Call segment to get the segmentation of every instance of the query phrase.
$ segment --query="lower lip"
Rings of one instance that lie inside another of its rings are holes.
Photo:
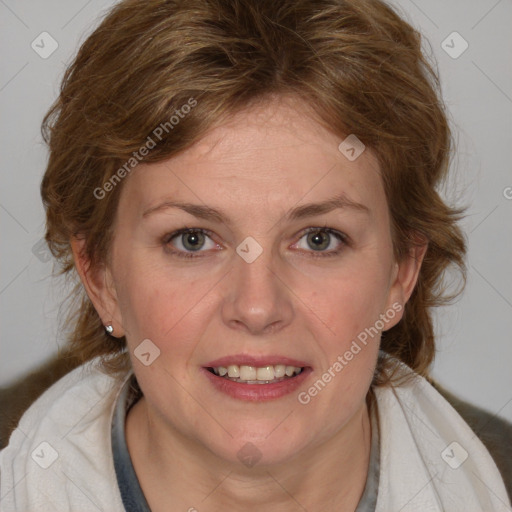
[[[250,401],[264,401],[276,399],[282,397],[295,391],[305,380],[311,372],[311,368],[307,367],[298,375],[275,383],[263,384],[248,384],[236,382],[216,375],[205,368],[200,368],[215,388],[219,391],[233,398]]]

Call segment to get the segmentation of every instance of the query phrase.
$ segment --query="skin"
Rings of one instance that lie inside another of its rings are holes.
[[[298,391],[307,390],[349,347],[356,336],[396,304],[404,305],[412,293],[426,247],[412,249],[409,257],[398,263],[394,260],[387,203],[376,158],[368,148],[354,161],[349,161],[337,148],[343,138],[324,129],[301,101],[281,96],[252,107],[214,128],[197,144],[166,162],[138,166],[124,182],[116,218],[110,265],[92,269],[82,255],[84,240],[74,239],[72,245],[79,274],[103,322],[114,326],[114,336],[127,336],[133,367],[144,396],[129,412],[126,424],[127,445],[142,488],[152,510],[217,510],[229,507],[235,510],[297,511],[301,506],[310,511],[354,510],[363,491],[367,474],[371,434],[366,398],[377,359],[380,335],[374,337],[308,405],[299,404],[296,391],[279,399],[257,403],[234,399],[214,389],[199,369],[221,356],[243,353],[258,355],[278,354],[306,361],[314,370]],[[346,207],[294,221],[285,218],[290,209],[309,203],[319,203],[342,193],[368,210]],[[167,200],[206,205],[223,211],[230,223],[201,219],[177,208],[162,209],[144,217],[143,213]],[[212,233],[194,259],[181,258],[171,251],[187,252],[184,237],[164,238],[182,227],[208,229]],[[336,230],[348,236],[346,244],[331,236],[319,252],[303,232],[309,227]],[[132,354],[143,339],[150,339],[160,350],[160,357],[146,367]],[[248,235],[254,238],[264,251],[253,263],[246,263],[235,250]],[[236,455],[248,441],[257,447],[262,457],[255,466],[247,468]],[[383,330],[395,325],[403,314],[399,311]],[[337,249],[341,249],[338,255],[321,256]]]

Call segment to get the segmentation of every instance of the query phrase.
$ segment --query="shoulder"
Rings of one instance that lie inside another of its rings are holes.
[[[385,359],[383,367],[393,379],[389,384],[375,389],[384,428],[383,442],[390,458],[396,462],[395,466],[402,465],[406,459],[409,470],[416,466],[425,468],[431,474],[436,474],[440,478],[432,480],[433,495],[442,496],[446,503],[446,507],[452,509],[450,500],[457,498],[462,505],[477,499],[482,506],[479,510],[492,510],[497,499],[508,503],[512,488],[512,425],[488,412],[460,399],[447,391],[433,381],[417,374],[402,362],[386,354],[379,354]],[[457,489],[455,498],[445,491],[450,488]],[[401,476],[408,478],[407,472]],[[482,487],[481,482],[487,483]]]
[[[452,393],[445,389],[438,383],[432,382],[433,387],[444,397],[459,414],[483,443],[493,458],[504,480],[509,496],[512,502],[512,424],[494,414],[463,400]]]
[[[71,505],[75,509],[88,510],[94,508],[92,504],[96,500],[102,501],[103,497],[117,510],[116,496],[112,497],[112,485],[116,485],[110,445],[110,427],[115,399],[125,378],[115,378],[102,373],[98,368],[99,359],[95,359],[75,369],[55,383],[36,400],[23,415],[17,427],[13,432],[6,447],[0,453],[0,471],[3,497],[2,506],[7,510],[47,510],[50,504],[59,510],[59,505]]]

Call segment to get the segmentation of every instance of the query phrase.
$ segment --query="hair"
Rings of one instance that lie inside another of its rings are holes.
[[[108,264],[115,216],[124,176],[140,161],[147,163],[163,161],[187,149],[223,120],[253,104],[277,96],[290,95],[307,104],[326,128],[342,137],[353,133],[377,155],[390,213],[394,253],[398,261],[409,256],[412,246],[428,241],[428,246],[415,288],[399,323],[381,335],[381,349],[426,377],[435,353],[432,308],[452,300],[462,289],[448,294],[445,273],[452,266],[465,278],[465,240],[457,224],[463,211],[445,204],[438,191],[450,167],[452,141],[436,68],[422,51],[420,34],[385,3],[375,0],[126,0],[116,4],[85,42],[64,75],[59,96],[43,120],[42,131],[51,155],[40,188],[46,212],[46,239],[58,266],[58,272],[74,279],[67,320],[72,329],[66,344],[73,355],[84,362],[101,355],[102,369],[113,376],[130,366],[125,339],[109,336],[78,278],[69,241],[77,235],[86,238],[85,254],[93,266]],[[388,383],[383,367],[378,364],[374,381],[377,386]],[[153,146],[143,158],[139,150],[151,141]]]

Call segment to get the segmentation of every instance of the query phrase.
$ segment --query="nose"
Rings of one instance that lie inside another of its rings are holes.
[[[229,274],[225,283],[224,298],[222,306],[222,318],[225,324],[234,329],[241,330],[254,335],[274,333],[284,328],[292,322],[294,311],[291,299],[293,295],[286,285],[284,277],[275,264],[273,266],[271,251],[265,250],[253,263],[248,263],[235,254],[232,270]]]

